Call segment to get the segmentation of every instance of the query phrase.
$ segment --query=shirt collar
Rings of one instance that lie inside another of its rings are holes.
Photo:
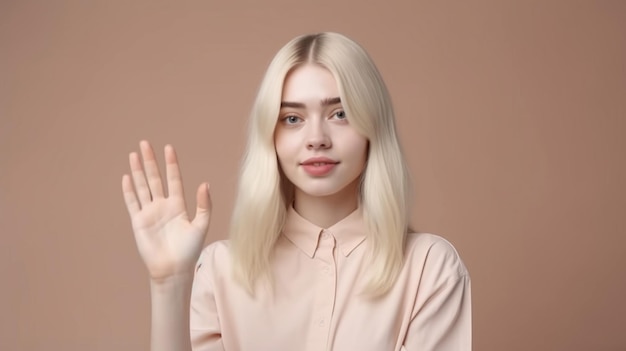
[[[288,211],[284,228],[283,233],[291,242],[313,259],[318,246],[320,235],[324,232],[331,234],[335,238],[338,248],[346,257],[365,240],[367,230],[363,219],[362,210],[359,208],[340,221],[328,228],[322,228],[310,222],[298,214],[291,205]]]

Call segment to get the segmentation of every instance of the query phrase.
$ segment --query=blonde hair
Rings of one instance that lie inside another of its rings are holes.
[[[254,292],[255,283],[262,275],[269,278],[270,262],[274,245],[282,230],[288,208],[293,200],[289,181],[284,179],[277,160],[273,136],[279,112],[284,79],[289,72],[298,66],[307,63],[317,64],[329,70],[337,82],[343,107],[352,126],[369,140],[368,161],[362,176],[360,191],[360,204],[369,229],[367,236],[371,265],[364,270],[368,276],[366,291],[376,296],[384,294],[394,283],[403,265],[405,239],[408,228],[410,183],[406,165],[396,132],[393,109],[387,89],[372,60],[361,46],[344,36],[336,33],[321,33],[297,37],[285,45],[276,55],[270,64],[262,82],[251,113],[248,142],[242,165],[238,191],[232,218],[230,237],[235,277],[250,293]]]

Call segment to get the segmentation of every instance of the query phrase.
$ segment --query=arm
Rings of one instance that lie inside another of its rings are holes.
[[[197,207],[194,219],[190,220],[187,213],[178,163],[174,149],[170,146],[165,147],[166,174],[168,192],[166,196],[152,148],[145,140],[140,145],[143,160],[142,164],[137,153],[132,153],[128,156],[132,175],[123,175],[122,186],[124,198],[131,220],[137,247],[150,275],[152,311],[151,351],[191,351],[189,332],[189,304],[194,266],[202,249],[209,224],[211,204],[207,184],[201,184],[196,192]]]
[[[420,310],[410,324],[404,346],[407,351],[419,350],[430,351],[440,350],[445,351],[468,351],[472,349],[471,307],[470,294],[470,281],[467,275],[448,281],[430,297],[428,301]]]
[[[470,279],[468,273],[453,247],[446,242],[436,244],[431,248],[420,286],[411,320],[404,343],[404,350],[409,351],[417,350],[424,351],[468,351],[472,349],[471,292]]]
[[[192,274],[176,276],[160,281],[151,281],[151,307],[152,311],[151,322],[151,351],[187,351],[192,349],[191,347],[189,331],[189,308],[192,280]]]
[[[195,351],[223,351],[224,347],[222,339],[222,327],[218,315],[218,308],[216,299],[215,282],[215,271],[216,267],[222,267],[224,257],[219,258],[216,252],[219,242],[211,245],[204,250],[197,266],[191,294],[190,319],[190,329],[192,349]]]

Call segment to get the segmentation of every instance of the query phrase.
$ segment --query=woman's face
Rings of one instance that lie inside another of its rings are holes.
[[[280,112],[275,131],[274,140],[279,163],[286,177],[294,184],[296,197],[301,193],[317,197],[336,195],[346,191],[357,192],[360,176],[366,165],[368,141],[351,126],[341,104],[339,90],[333,75],[326,69],[318,65],[306,64],[296,68],[288,74],[284,82]]]

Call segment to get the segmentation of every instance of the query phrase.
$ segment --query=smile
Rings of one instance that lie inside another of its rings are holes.
[[[310,176],[319,177],[327,175],[332,172],[336,165],[337,167],[338,162],[331,160],[309,160],[301,164],[304,171]]]

